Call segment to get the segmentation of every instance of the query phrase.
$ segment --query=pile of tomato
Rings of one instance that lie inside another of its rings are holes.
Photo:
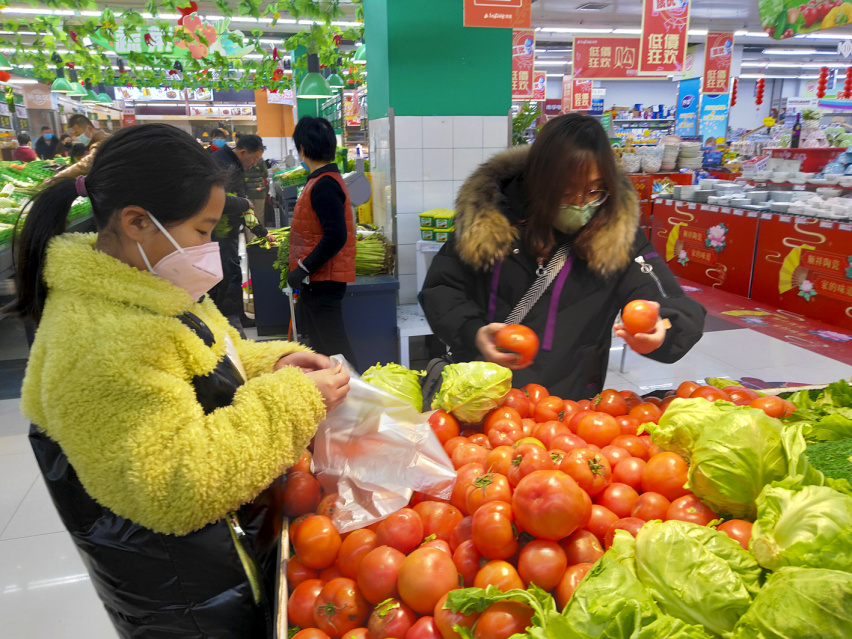
[[[310,452],[288,471],[286,497],[294,555],[287,563],[289,625],[301,628],[297,639],[448,639],[460,637],[453,625],[471,628],[476,639],[501,639],[526,629],[533,611],[522,603],[500,602],[478,614],[460,615],[444,607],[448,591],[462,587],[526,588],[531,582],[553,594],[560,608],[566,605],[579,582],[610,545],[617,529],[635,534],[647,521],[676,519],[706,525],[720,518],[686,489],[688,465],[677,453],[660,451],[648,435],[637,435],[642,423],[657,422],[675,397],[696,397],[758,407],[775,417],[790,412],[789,402],[739,387],[722,389],[686,382],[664,399],[642,399],[631,391],[606,390],[591,400],[573,401],[552,396],[537,383],[509,391],[502,404],[477,425],[459,424],[453,416],[439,409],[429,421],[458,473],[450,500],[438,500],[416,492],[409,505],[372,526],[341,535],[331,522],[337,494],[323,495],[320,484],[310,473]],[[732,519],[717,527],[747,548],[751,533],[751,523]]]

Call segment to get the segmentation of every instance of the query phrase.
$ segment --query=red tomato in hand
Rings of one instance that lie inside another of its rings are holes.
[[[344,633],[364,625],[369,613],[369,605],[362,595],[355,581],[347,578],[338,578],[330,581],[324,585],[315,602],[314,609],[314,622],[317,627],[333,637],[338,637]]]
[[[523,634],[527,628],[532,624],[533,610],[524,604],[512,601],[502,601],[493,604],[481,614],[475,628],[474,639],[507,639],[515,634]]]
[[[442,446],[450,439],[459,435],[460,430],[458,422],[455,417],[440,408],[434,412],[429,418],[429,423],[431,428],[438,438]]]
[[[398,596],[397,583],[400,567],[405,557],[401,552],[388,546],[380,546],[369,552],[363,559],[359,567],[357,581],[360,590],[364,597],[372,604],[376,604],[389,598]]]
[[[612,481],[622,483],[628,485],[638,492],[642,491],[642,476],[647,462],[637,457],[629,457],[620,461],[613,467],[612,474]]]
[[[659,313],[657,307],[653,304],[645,300],[634,300],[627,303],[622,311],[621,321],[625,329],[629,334],[634,335],[641,333],[649,333],[653,331],[659,318]]]
[[[643,470],[642,481],[642,490],[646,492],[657,492],[672,501],[682,496],[689,494],[689,490],[684,487],[688,478],[688,467],[686,462],[679,454],[672,452],[663,452],[651,457]]]
[[[526,326],[518,324],[509,324],[500,329],[495,335],[494,339],[496,348],[502,352],[517,353],[519,357],[514,364],[517,366],[525,366],[533,362],[539,350],[539,338],[533,330]]]
[[[566,538],[559,542],[566,554],[568,565],[574,565],[580,563],[594,563],[605,553],[601,542],[594,533],[586,529],[581,529],[576,531]]]
[[[723,532],[736,541],[747,551],[752,534],[752,523],[747,521],[736,519],[731,519],[719,525],[716,530]]]
[[[293,544],[297,555],[305,566],[321,570],[333,564],[337,557],[342,541],[330,518],[322,515],[313,515],[304,520],[296,531],[293,540]]]
[[[424,537],[424,529],[422,520],[416,510],[409,508],[403,508],[391,514],[379,524],[377,531],[376,546],[386,545],[396,549],[406,555],[419,546]]]
[[[590,517],[591,501],[588,494],[580,488],[575,480],[562,471],[552,470],[550,471],[536,471],[523,478],[516,487],[512,499],[512,509],[521,528],[536,537],[542,539],[557,541],[569,535],[575,530],[586,525]]]
[[[568,567],[563,576],[554,593],[557,604],[563,610],[581,581],[594,565],[594,563],[580,563]]]
[[[672,501],[666,512],[665,520],[679,520],[705,526],[715,519],[718,519],[718,515],[703,503],[694,495],[690,494],[678,498]]]
[[[548,592],[557,586],[563,576],[568,564],[567,554],[557,542],[535,539],[521,549],[518,560],[518,572],[526,587],[532,582]]]
[[[603,506],[622,518],[629,517],[632,510],[638,498],[638,492],[626,484],[618,483],[611,483],[596,497],[596,503]]]
[[[646,522],[640,519],[633,517],[627,517],[618,520],[612,524],[608,530],[604,541],[604,545],[606,549],[610,548],[614,540],[616,530],[625,530],[635,537],[639,531]]]
[[[599,394],[593,402],[597,411],[606,413],[614,417],[626,415],[628,410],[626,399],[617,391],[612,389],[606,389]]]
[[[575,448],[569,452],[560,463],[559,469],[572,477],[585,492],[592,497],[600,493],[612,481],[611,466],[605,456],[588,448]]]
[[[368,626],[370,639],[393,639],[405,636],[418,617],[410,608],[397,599],[388,599],[376,606],[369,617]]]
[[[602,448],[610,444],[613,439],[622,433],[614,417],[606,413],[596,412],[592,412],[583,416],[579,421],[577,425],[577,435],[587,442],[598,446]]]
[[[645,521],[660,520],[665,520],[667,511],[671,503],[666,497],[654,492],[647,492],[640,495],[631,512],[631,516]]]
[[[433,611],[436,603],[444,594],[458,587],[458,573],[451,557],[441,550],[435,548],[423,547],[414,551],[403,561],[399,571],[398,584],[400,598],[417,613],[427,614]]]
[[[287,605],[288,622],[300,627],[309,627],[314,625],[314,606],[317,598],[326,582],[320,579],[311,579],[303,582],[291,590]]]

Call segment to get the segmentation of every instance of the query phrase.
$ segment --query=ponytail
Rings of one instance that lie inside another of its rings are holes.
[[[43,278],[43,268],[48,245],[53,238],[65,232],[67,218],[73,203],[78,196],[75,179],[67,179],[48,187],[36,196],[26,217],[22,216],[17,220],[13,245],[13,252],[16,256],[17,294],[14,310],[22,316],[37,322],[41,317],[44,307],[47,291]],[[19,243],[16,252],[14,243]],[[24,225],[19,235],[20,225]]]

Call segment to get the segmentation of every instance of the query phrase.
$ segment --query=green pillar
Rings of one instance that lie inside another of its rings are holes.
[[[509,145],[511,96],[511,29],[463,27],[463,3],[458,0],[364,0],[368,103],[374,218],[397,242],[401,303],[414,303],[420,286],[418,279],[416,242],[420,239],[419,212],[436,208],[453,208],[456,193],[464,180],[478,165]]]

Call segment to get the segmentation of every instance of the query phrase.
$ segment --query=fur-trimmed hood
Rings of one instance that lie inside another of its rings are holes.
[[[518,229],[507,216],[509,199],[503,189],[504,185],[522,174],[530,147],[520,147],[499,154],[480,166],[463,184],[456,199],[455,230],[458,253],[463,261],[474,268],[488,269],[496,262],[506,256],[519,239]],[[594,218],[578,236],[574,243],[574,251],[588,263],[590,269],[600,276],[607,277],[629,265],[640,214],[637,196],[628,178],[623,176],[614,208],[609,207],[610,212],[605,219]]]

